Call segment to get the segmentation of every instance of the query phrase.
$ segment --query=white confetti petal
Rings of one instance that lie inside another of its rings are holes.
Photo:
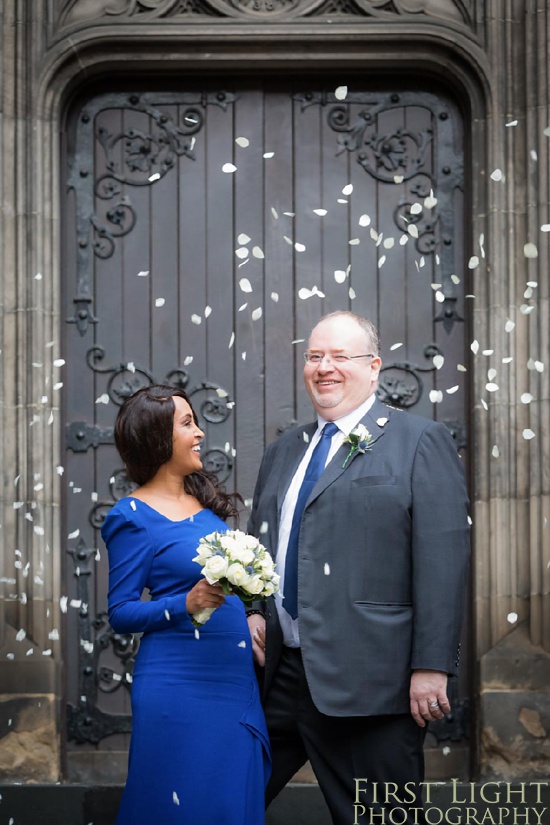
[[[240,233],[237,239],[238,244],[242,246],[246,246],[251,240],[251,238],[247,235],[244,233]]]
[[[239,281],[239,286],[242,291],[246,293],[251,293],[252,291],[252,287],[250,282],[249,279],[245,278],[241,278]]]
[[[263,158],[265,159],[269,159],[273,157],[274,157],[275,152],[267,152],[263,154]]]
[[[395,243],[395,238],[391,237],[389,238],[384,239],[383,244],[384,248],[389,249],[393,248],[393,247]]]
[[[485,349],[487,350],[483,350],[482,353],[485,356],[489,356],[493,354],[495,350],[491,349]]]
[[[517,125],[518,124],[518,120],[516,119],[517,120],[513,120],[505,124],[506,127],[513,127]]]
[[[418,228],[416,224],[410,224],[407,228],[407,230],[410,236],[416,239],[419,237]]]
[[[60,367],[64,365],[65,365],[65,360],[60,358],[53,361],[53,365],[56,367]]]
[[[204,317],[207,318],[209,317],[212,311],[212,309],[210,306],[206,306],[204,312]]]
[[[188,366],[189,365],[193,362],[194,358],[194,356],[186,356],[184,360],[184,366]]]
[[[77,529],[71,533],[68,534],[68,540],[76,538],[80,535],[80,531],[77,527]]]
[[[240,312],[244,310],[248,305],[248,303],[245,303],[239,307],[238,311]]]
[[[228,347],[229,349],[233,347],[235,339],[235,334],[236,333],[232,332],[229,343]]]
[[[530,152],[531,159],[536,162],[538,161],[538,156],[536,150],[531,149]]]
[[[345,282],[346,278],[346,271],[342,270],[335,270],[334,273],[334,278],[336,282],[337,283],[341,284]]]
[[[173,793],[173,803],[178,806],[180,805],[179,799],[177,794],[175,790]]]
[[[537,372],[542,373],[544,370],[544,363],[540,361],[536,360],[534,363],[535,369]]]
[[[443,392],[441,391],[435,390],[431,390],[429,394],[430,401],[433,403],[441,403],[443,399]]]
[[[498,182],[502,180],[503,178],[503,174],[501,170],[497,168],[491,173],[490,177],[493,181]]]
[[[288,212],[288,211],[283,213],[285,216],[294,217],[295,215],[295,213],[293,212]]]
[[[461,364],[457,364],[456,369],[461,372],[467,372],[467,368],[463,365]]]
[[[470,347],[471,351],[475,354],[477,354],[479,350],[479,342],[476,340],[475,340],[471,343]]]
[[[378,267],[379,269],[382,267],[386,260],[386,256],[384,255],[382,255],[378,261]]]
[[[350,285],[348,292],[349,298],[352,300],[356,298],[356,294],[354,289]]]
[[[246,356],[247,354],[245,350],[243,353],[242,351],[241,357],[244,362],[246,360]]]
[[[239,247],[239,248],[235,250],[235,255],[241,260],[242,260],[246,259],[249,255],[249,251],[247,247]]]
[[[360,243],[360,239],[356,238],[355,238],[348,240],[349,245],[359,245]]]
[[[293,245],[293,241],[287,236],[283,236],[283,238],[287,244],[291,245],[291,246]]]
[[[481,399],[481,404],[486,411],[489,409],[487,404],[484,399]]]
[[[491,452],[492,457],[497,458],[500,456],[500,452],[498,446],[496,445],[494,445]]]
[[[456,385],[447,389],[446,390],[447,394],[451,395],[452,394],[456,393],[459,389],[459,385]]]
[[[264,259],[264,253],[262,249],[258,246],[254,246],[252,252],[253,256],[258,259]]]
[[[393,180],[395,184],[399,184],[403,182],[404,180],[404,176],[402,175],[394,175]]]
[[[497,373],[496,369],[492,368],[488,370],[488,372],[487,376],[489,381],[491,381],[496,377]]]
[[[328,576],[329,574],[330,576],[330,565],[327,563],[325,563],[324,566],[324,575]]]
[[[451,277],[451,281],[455,284],[457,285],[460,284],[460,279],[456,274],[452,274]]]
[[[534,398],[532,394],[527,392],[528,393],[523,393],[520,398],[521,403],[526,404],[528,404],[532,402]]]
[[[198,325],[200,325],[202,322],[202,317],[196,314],[192,314],[191,319],[192,323]]]
[[[304,244],[297,242],[294,245],[296,251],[301,252],[305,251],[306,250],[306,246]]]
[[[379,237],[379,235],[377,231],[374,227],[371,227],[370,232],[370,236],[375,242],[378,241]]]
[[[351,184],[347,184],[342,190],[342,194],[346,196],[349,196],[353,191],[353,185]]]
[[[534,259],[538,257],[538,251],[537,246],[533,243],[529,242],[524,245],[523,251],[526,258],[530,259]]]
[[[279,299],[279,296],[277,292],[272,292],[270,297],[271,297],[272,300],[277,303]]]
[[[436,205],[438,201],[436,197],[434,197],[433,191],[431,191],[429,196],[424,199],[424,207],[427,209],[431,209]]]
[[[390,351],[394,351],[403,346],[403,344],[402,342],[398,342],[393,344],[390,346]]]
[[[533,305],[522,304],[520,307],[520,311],[523,315],[527,315],[531,313],[534,309]]]
[[[529,428],[527,428],[523,430],[522,434],[524,439],[526,440],[530,440],[534,438],[535,434],[533,430]]]
[[[101,403],[104,404],[108,404],[110,399],[107,393],[104,393],[96,399],[95,403],[97,404]]]
[[[327,214],[327,210],[325,209],[320,209],[314,209],[313,211],[316,215],[320,216],[324,216]]]
[[[476,268],[479,264],[479,258],[476,256],[472,256],[469,260],[468,265],[468,269],[472,269]]]
[[[235,139],[235,143],[242,148],[247,148],[251,142],[245,137],[240,136]]]
[[[151,182],[153,182],[160,179],[161,176],[160,173],[154,173],[148,177],[148,181]]]
[[[432,360],[434,365],[437,370],[441,369],[444,363],[444,356],[440,354],[436,354],[433,358]]]
[[[489,381],[486,385],[486,390],[490,392],[495,392],[499,390],[499,386],[497,384],[490,382]]]
[[[550,232],[550,222],[549,224],[545,224],[541,225],[541,231],[544,232]]]
[[[518,619],[518,614],[514,612],[510,612],[507,616],[507,621],[512,624],[516,623]]]
[[[512,332],[515,327],[515,322],[511,321],[513,320],[508,319],[506,322],[505,327],[505,332],[508,333]]]
[[[237,171],[237,167],[234,164],[230,163],[225,163],[222,167],[222,171],[229,174],[234,172]]]
[[[149,275],[149,271],[141,271],[137,273],[137,277],[146,277]]]
[[[345,86],[338,86],[335,91],[334,94],[335,98],[339,100],[343,100],[346,98],[348,91],[348,87],[344,85]]]
[[[364,215],[361,215],[358,222],[360,226],[365,227],[369,226],[371,222],[371,221],[370,217],[366,214],[362,214]]]
[[[414,215],[420,214],[422,211],[422,204],[421,204],[417,202],[411,205],[410,212],[413,216]]]
[[[262,309],[263,308],[259,307],[252,311],[251,316],[252,320],[259,320],[262,316]]]
[[[15,637],[16,641],[23,641],[26,637],[26,632],[25,630],[21,628],[18,632]]]
[[[271,207],[271,212],[273,216],[277,221],[278,218],[278,212],[274,209],[276,208]]]
[[[164,306],[165,302],[165,298],[159,298],[155,299],[155,305],[156,307],[160,307]]]
[[[385,426],[389,419],[386,417],[381,417],[376,420],[377,425],[381,427]]]
[[[435,297],[436,301],[440,303],[444,303],[445,299],[445,295],[442,291],[438,290],[437,292],[436,290]]]

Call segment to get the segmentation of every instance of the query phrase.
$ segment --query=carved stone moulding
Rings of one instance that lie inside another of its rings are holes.
[[[133,19],[137,22],[166,19],[174,20],[183,18],[196,20],[218,18],[263,21],[272,21],[333,16],[384,18],[413,15],[436,18],[472,26],[471,0],[62,0],[58,5],[56,17],[56,28],[94,22],[107,17],[113,21]]]

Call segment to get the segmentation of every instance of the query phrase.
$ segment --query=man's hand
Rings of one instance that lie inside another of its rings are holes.
[[[447,674],[439,671],[427,670],[416,670],[412,672],[410,687],[410,701],[411,713],[416,722],[420,727],[424,727],[430,721],[443,718],[444,714],[449,713],[451,708],[447,696]]]
[[[257,613],[253,613],[247,620],[252,642],[253,653],[255,662],[261,667],[265,667],[265,642],[266,638],[265,631],[265,618]]]

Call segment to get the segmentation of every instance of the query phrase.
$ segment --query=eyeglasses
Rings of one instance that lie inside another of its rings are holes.
[[[324,359],[326,359],[332,363],[343,364],[351,360],[365,357],[372,358],[376,357],[375,354],[366,354],[351,356],[339,353],[333,355],[317,352],[304,352],[304,359],[306,364],[317,365],[321,364]]]

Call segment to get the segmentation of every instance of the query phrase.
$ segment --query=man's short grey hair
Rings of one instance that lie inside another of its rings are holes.
[[[334,318],[342,317],[354,322],[363,329],[367,338],[369,351],[378,356],[380,355],[380,346],[378,332],[374,324],[365,318],[351,311],[345,310],[337,310],[323,316],[319,321],[317,325],[327,320]]]

